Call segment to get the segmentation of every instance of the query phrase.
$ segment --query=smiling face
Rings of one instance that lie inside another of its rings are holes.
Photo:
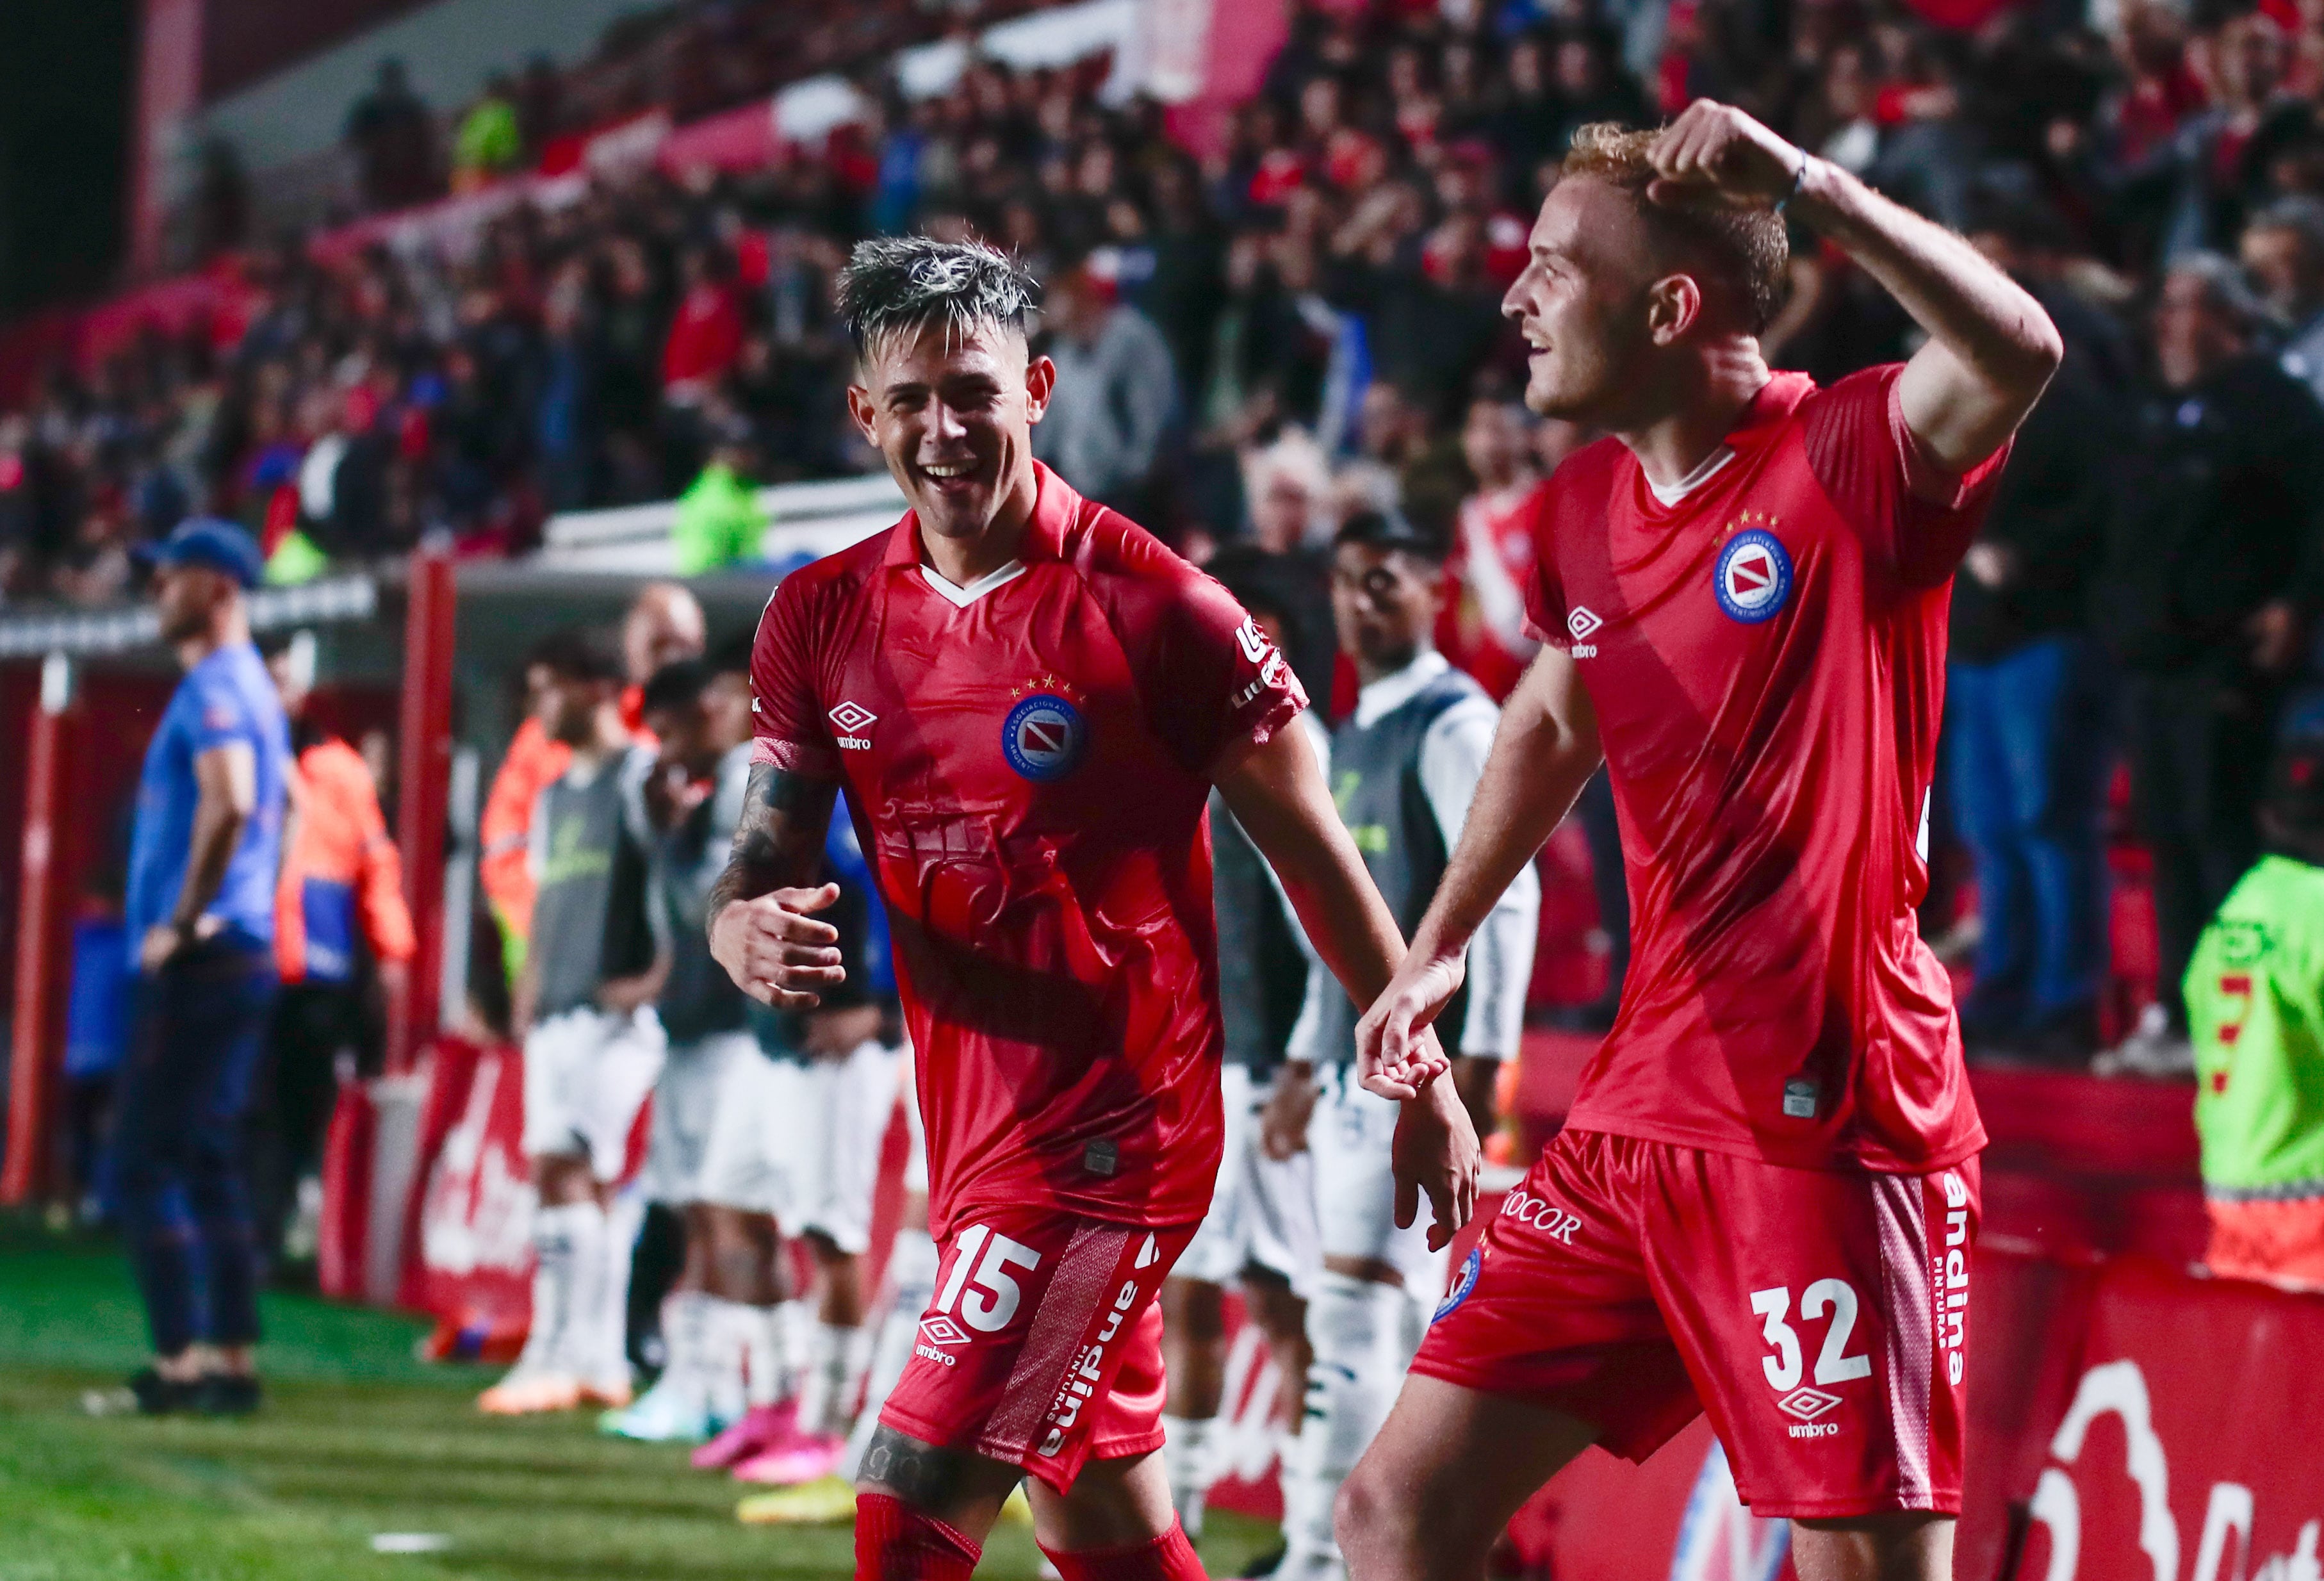
[[[1658,277],[1643,222],[1630,196],[1606,182],[1570,175],[1550,192],[1529,236],[1529,261],[1503,299],[1503,313],[1515,319],[1530,350],[1525,402],[1536,414],[1616,428],[1626,393],[1636,391],[1642,365],[1655,350],[1651,302]]]
[[[858,384],[849,389],[850,411],[865,437],[880,449],[924,529],[955,541],[973,541],[983,534],[1013,500],[1028,512],[1035,489],[1030,430],[1046,411],[1054,384],[1055,368],[1047,357],[1031,358],[1020,331],[983,320],[963,328],[937,322],[918,331],[884,337],[867,348]]]

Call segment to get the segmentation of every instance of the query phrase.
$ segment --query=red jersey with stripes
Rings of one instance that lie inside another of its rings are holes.
[[[752,667],[759,762],[842,782],[890,913],[899,985],[915,1050],[937,1236],[984,1207],[1041,1204],[1108,1222],[1164,1225],[1199,1221],[1208,1207],[1222,1143],[1218,1084],[1222,1040],[1205,802],[1213,775],[1289,723],[1306,700],[1289,668],[1229,593],[1122,516],[1083,499],[1047,467],[1037,467],[1038,496],[1018,559],[964,590],[924,568],[916,517],[787,578],[763,615]]]
[[[1985,1138],[1966,1079],[1948,977],[1918,936],[1914,909],[1927,888],[1923,837],[1941,717],[1950,578],[1985,510],[2007,448],[1960,477],[1929,461],[1902,421],[1893,364],[1820,389],[1805,374],[1775,374],[1727,436],[1725,461],[1674,502],[1657,497],[1632,453],[1611,439],[1584,448],[1560,467],[1544,500],[1542,553],[1527,606],[1534,634],[1569,652],[1595,708],[1619,816],[1632,911],[1633,950],[1618,1022],[1585,1072],[1568,1124],[1797,1166],[1924,1173],[1971,1156]]]

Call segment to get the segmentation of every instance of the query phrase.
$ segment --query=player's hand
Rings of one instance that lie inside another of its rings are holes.
[[[1386,990],[1360,1019],[1357,1030],[1357,1071],[1360,1086],[1376,1096],[1397,1102],[1408,1099],[1449,1068],[1449,1062],[1428,1028],[1458,990],[1465,977],[1465,960],[1462,954],[1425,960],[1410,952]]]
[[[1316,1100],[1316,1089],[1311,1068],[1303,1064],[1286,1064],[1278,1071],[1260,1115],[1260,1141],[1263,1152],[1268,1159],[1284,1162],[1305,1150],[1308,1127]]]
[[[1769,208],[1792,194],[1808,155],[1740,109],[1708,99],[1697,99],[1661,133],[1648,155],[1659,175],[1647,188],[1647,198],[1655,203],[1729,209]]]
[[[820,1003],[816,990],[846,981],[835,929],[812,916],[838,901],[839,886],[827,883],[816,889],[781,888],[754,899],[732,901],[715,918],[711,929],[712,954],[748,995],[772,1008],[795,1011],[814,1010]]]
[[[158,972],[181,951],[197,942],[208,939],[218,932],[222,925],[219,919],[207,914],[198,919],[191,929],[182,929],[171,921],[157,924],[149,929],[140,942],[139,957],[142,970],[149,975]]]
[[[1449,1081],[1433,1082],[1418,1098],[1402,1105],[1392,1146],[1392,1166],[1395,1183],[1395,1222],[1399,1228],[1411,1226],[1416,1217],[1420,1196],[1425,1193],[1433,1216],[1426,1240],[1431,1251],[1443,1250],[1474,1213],[1480,1182],[1481,1146],[1464,1106]]]

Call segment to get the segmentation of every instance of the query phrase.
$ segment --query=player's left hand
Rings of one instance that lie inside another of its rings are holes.
[[[1791,195],[1808,155],[1740,109],[1711,100],[1697,99],[1661,133],[1649,155],[1659,175],[1647,188],[1648,199],[1656,203],[1732,209],[1768,208]]]
[[[1416,952],[1409,953],[1388,986],[1361,1017],[1356,1031],[1359,1084],[1379,1097],[1403,1102],[1449,1069],[1450,1063],[1428,1027],[1460,988],[1465,975],[1465,958],[1460,954],[1424,962]]]
[[[1480,1184],[1481,1146],[1463,1105],[1449,1081],[1432,1082],[1418,1098],[1402,1105],[1392,1146],[1396,1224],[1402,1229],[1416,1222],[1420,1196],[1427,1195],[1433,1220],[1426,1235],[1431,1251],[1443,1250],[1473,1214]]]
[[[216,916],[203,915],[189,931],[180,929],[171,922],[157,924],[149,929],[140,943],[139,957],[142,970],[148,975],[160,971],[182,950],[196,942],[208,939],[220,930],[221,923]]]

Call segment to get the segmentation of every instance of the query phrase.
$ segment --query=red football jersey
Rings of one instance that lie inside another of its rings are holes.
[[[1965,1076],[1947,975],[1919,938],[1914,911],[1928,881],[1921,841],[1941,720],[1950,577],[1987,505],[2006,449],[1957,479],[1923,458],[1895,405],[1896,365],[1819,389],[1804,374],[1777,374],[1728,435],[1729,460],[1679,501],[1664,504],[1619,441],[1600,440],[1561,466],[1544,499],[1542,559],[1527,607],[1536,636],[1571,652],[1597,713],[1622,827],[1634,948],[1617,1024],[1586,1070],[1569,1124],[1796,1165],[1923,1173],[1954,1164],[1981,1148],[1985,1137]]]
[[[887,905],[926,1128],[935,1234],[982,1207],[1044,1202],[1093,1218],[1159,1226],[1200,1220],[1208,1207],[1222,1143],[1218,1081],[1222,1039],[1205,802],[1213,774],[1238,752],[1278,732],[1306,703],[1296,677],[1229,593],[1122,516],[1088,503],[1045,467],[1019,559],[964,590],[924,569],[917,518],[798,571],[779,585],[762,619],[752,667],[759,761],[841,781]]]

